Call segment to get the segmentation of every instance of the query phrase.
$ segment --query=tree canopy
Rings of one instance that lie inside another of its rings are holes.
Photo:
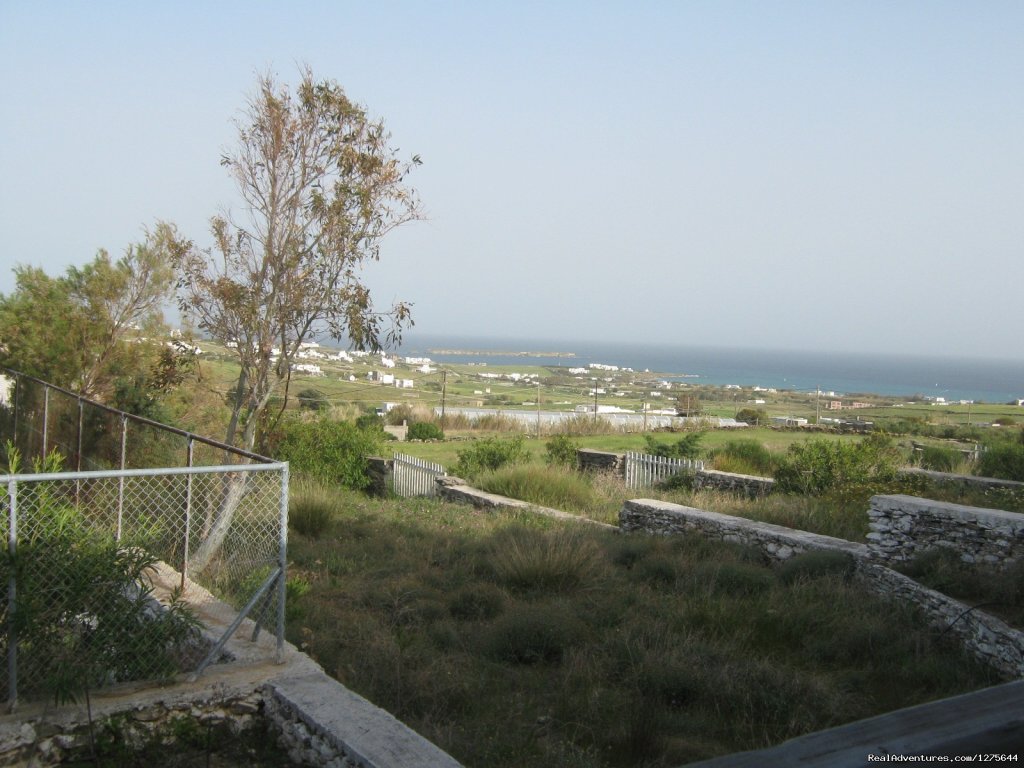
[[[382,122],[369,119],[363,107],[351,101],[334,81],[317,81],[306,68],[294,93],[268,73],[259,77],[256,90],[237,122],[238,146],[222,159],[244,203],[241,215],[215,216],[211,222],[215,245],[210,252],[191,251],[182,261],[179,291],[181,308],[207,333],[236,350],[241,368],[227,432],[227,442],[234,442],[239,423],[245,429],[239,442],[249,449],[255,445],[260,420],[273,396],[289,381],[291,364],[303,341],[324,330],[337,340],[348,339],[357,347],[375,349],[398,338],[403,327],[411,324],[409,305],[401,302],[384,311],[376,310],[360,271],[365,262],[379,258],[381,239],[396,226],[421,217],[417,196],[406,184],[407,174],[420,158],[400,161]]]
[[[146,338],[166,335],[161,308],[170,297],[174,282],[173,266],[188,248],[171,224],[158,223],[141,243],[130,245],[122,257],[114,261],[105,250],[100,250],[92,262],[81,268],[70,267],[63,276],[51,277],[37,267],[15,267],[16,287],[10,295],[0,296],[0,364],[104,401],[111,398],[117,379],[143,371],[153,350],[142,343]]]

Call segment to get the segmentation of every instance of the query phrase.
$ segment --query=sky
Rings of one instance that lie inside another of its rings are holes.
[[[158,220],[169,220],[201,247],[210,247],[209,217],[238,206],[238,197],[218,159],[237,142],[234,122],[262,71],[294,84],[302,65],[337,83],[388,127],[401,156],[424,159],[411,178],[428,217],[391,233],[366,277],[379,305],[412,301],[417,332],[433,335],[626,341],[729,347],[1023,358],[1024,343],[1024,2],[729,2],[346,2],[39,2],[0,0],[0,294],[14,289],[13,265],[39,265],[53,275],[90,261],[100,247],[118,254]]]

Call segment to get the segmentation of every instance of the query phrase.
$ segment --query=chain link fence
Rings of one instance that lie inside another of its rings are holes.
[[[8,537],[8,555],[2,562],[0,608],[7,668],[0,671],[0,688],[13,707],[18,697],[71,696],[103,685],[160,678],[180,672],[200,672],[213,661],[246,615],[265,627],[276,633],[278,654],[283,648],[288,481],[288,466],[114,410],[38,381],[6,370],[0,396],[0,441],[15,447],[33,471],[0,476],[0,525]],[[190,583],[200,585],[239,611],[235,622],[217,638],[206,639],[188,602]],[[51,452],[62,454],[64,464],[84,471],[61,471]],[[159,573],[162,590],[153,589]]]

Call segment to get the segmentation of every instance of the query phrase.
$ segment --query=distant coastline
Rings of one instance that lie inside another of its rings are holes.
[[[427,351],[432,354],[448,356],[511,357],[556,358],[573,358],[577,356],[575,352],[541,351],[485,350],[481,349],[455,349],[431,348]]]
[[[883,396],[944,398],[948,402],[967,401],[1005,404],[1024,397],[1024,359],[1002,360],[883,354],[850,353],[828,350],[786,351],[782,350],[711,348],[688,345],[582,341],[562,339],[510,339],[411,334],[403,342],[403,354],[412,355],[430,353],[445,362],[501,365],[520,364],[550,365],[599,363],[655,373],[669,380],[677,379],[691,384],[755,386],[808,392],[823,391],[845,396],[870,393]],[[560,349],[574,352],[524,352],[524,350]]]

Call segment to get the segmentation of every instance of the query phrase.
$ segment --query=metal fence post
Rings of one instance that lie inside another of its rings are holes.
[[[288,512],[289,482],[289,465],[286,461],[281,471],[281,483],[279,525],[279,564],[280,574],[278,578],[277,655],[277,663],[283,663],[284,659],[285,607],[287,580],[286,566],[287,562]]]
[[[50,390],[48,385],[44,387],[44,405],[43,420],[42,443],[42,457],[44,460],[48,452],[48,422],[49,400],[49,394]]]
[[[118,499],[117,516],[116,541],[120,542],[122,534],[124,492],[124,476],[119,476],[118,487]],[[127,417],[127,414],[121,414],[121,421],[120,469],[124,470],[126,466]]]
[[[81,472],[84,411],[84,404],[80,396],[78,399],[78,420],[77,424],[76,471]],[[81,481],[76,478],[75,487],[75,501],[76,507],[80,502],[80,491]]]
[[[11,563],[8,585],[8,625],[7,629],[8,655],[8,695],[9,711],[13,712],[17,702],[17,647],[18,643],[15,625],[16,599],[16,570],[14,566],[17,548],[17,481],[12,478],[8,483],[9,514],[8,553]]]
[[[186,477],[186,491],[185,524],[183,554],[181,570],[181,588],[184,589],[187,576],[191,523],[193,479],[193,474],[189,473]],[[187,444],[187,467],[191,469],[193,466],[193,458],[194,444],[191,436],[189,436]]]
[[[18,443],[18,426],[19,398],[22,376],[17,372],[15,376],[14,399],[13,437],[13,443],[16,447]]]

